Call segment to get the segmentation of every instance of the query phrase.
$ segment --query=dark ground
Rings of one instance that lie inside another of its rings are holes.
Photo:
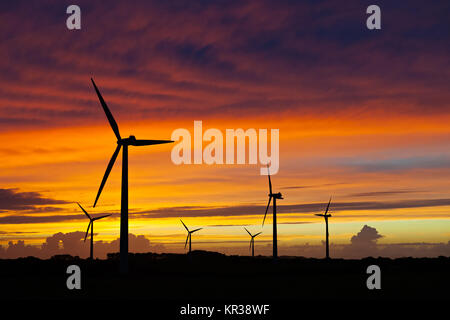
[[[316,301],[332,301],[373,302],[393,300],[397,301],[450,300],[450,257],[428,258],[404,258],[400,259],[370,258],[355,260],[334,259],[330,260],[295,257],[283,257],[275,262],[269,257],[252,257],[227,256],[212,252],[194,251],[190,255],[170,254],[130,254],[130,272],[128,276],[119,276],[117,255],[105,260],[92,261],[64,256],[43,260],[32,258],[24,258],[12,260],[0,260],[0,273],[1,299],[60,299],[64,300],[105,299],[139,299],[158,304],[158,302],[180,306],[184,304],[211,304],[238,303],[275,304],[280,303],[291,306],[297,303],[303,304]],[[66,286],[67,275],[66,270],[71,263],[80,266],[82,277],[82,290],[68,290]],[[367,290],[366,281],[369,276],[366,272],[367,267],[374,264],[381,268],[381,290]]]
[[[211,252],[193,251],[190,256],[177,254],[130,254],[130,274],[126,277],[118,275],[118,261],[115,256],[107,260],[97,260],[93,262],[68,256],[58,256],[48,260],[42,260],[30,257],[12,260],[0,260],[2,295],[15,298],[141,298],[184,299],[187,295],[193,299],[227,299],[231,298],[243,299],[251,297],[257,299],[312,299],[327,291],[326,299],[435,299],[450,298],[450,257],[389,259],[385,258],[369,258],[358,260],[331,259],[330,261],[297,257],[282,257],[275,263],[269,257],[254,257],[227,256]],[[79,265],[82,271],[82,290],[77,292],[69,291],[66,286],[66,268],[72,264]],[[367,267],[373,264],[378,265],[381,269],[382,290],[367,290],[366,281],[369,276],[366,272]]]

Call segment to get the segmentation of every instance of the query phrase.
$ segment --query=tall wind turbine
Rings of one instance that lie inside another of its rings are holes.
[[[89,228],[91,230],[90,249],[90,258],[92,261],[94,257],[93,254],[93,250],[94,242],[93,238],[94,238],[93,226],[93,222],[100,219],[110,216],[111,214],[101,216],[93,218],[89,215],[83,207],[78,203],[77,203],[81,209],[89,219],[90,221],[88,225],[88,226],[84,240],[85,242],[89,232]]]
[[[191,245],[192,233],[193,233],[202,229],[204,228],[200,228],[190,231],[181,219],[180,220],[187,231],[188,233],[186,240],[185,247],[185,249],[189,240],[189,251],[188,251],[190,254],[191,250]]]
[[[244,227],[244,228],[251,237],[250,244],[250,249],[252,253],[252,257],[254,257],[254,238],[260,234],[263,232],[260,232],[253,235]]]
[[[330,199],[326,209],[325,214],[316,214],[314,215],[324,217],[326,225],[326,259],[329,259],[329,240],[328,223],[328,218],[331,217],[331,214],[328,214],[329,209],[331,201],[331,196]]]
[[[137,140],[134,135],[127,138],[121,138],[118,126],[101,94],[100,93],[92,77],[91,80],[110,125],[117,139],[117,146],[110,160],[100,185],[94,204],[95,207],[104,186],[122,146],[123,147],[122,174],[121,201],[121,211],[120,234],[120,269],[121,273],[128,273],[128,146],[144,146],[169,143],[174,142],[170,140]]]
[[[283,199],[282,194],[279,192],[275,194],[272,190],[272,187],[270,175],[269,166],[267,166],[268,171],[269,187],[269,195],[268,193],[269,198],[268,205],[267,205],[262,225],[263,227],[269,207],[272,199],[273,199],[273,257],[275,260],[278,256],[277,243],[277,231],[276,210],[276,200],[279,199]]]

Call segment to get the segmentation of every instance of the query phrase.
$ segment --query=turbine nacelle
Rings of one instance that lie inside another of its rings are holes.
[[[122,138],[117,141],[118,147],[125,146],[144,146],[162,144],[175,142],[171,140],[148,140],[136,139],[135,136],[131,135],[127,138]]]
[[[134,135],[131,135],[127,138],[123,138],[117,141],[118,144],[121,145],[132,145],[137,141]]]
[[[189,231],[189,234],[191,234],[198,231],[202,229],[203,228],[198,228],[200,229],[197,229]]]
[[[271,193],[267,196],[274,198],[279,199],[285,199],[281,196],[283,195],[279,192],[277,193]]]

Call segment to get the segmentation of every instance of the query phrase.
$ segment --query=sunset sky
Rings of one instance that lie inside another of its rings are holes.
[[[113,241],[119,237],[121,161],[120,155],[96,207],[92,208],[100,182],[117,143],[89,79],[93,77],[116,119],[123,137],[133,135],[141,139],[169,139],[176,128],[186,128],[193,134],[194,120],[203,120],[203,128],[232,129],[280,129],[280,169],[272,178],[275,193],[280,191],[285,199],[278,202],[279,254],[301,255],[304,244],[320,245],[324,238],[324,222],[313,214],[323,212],[331,195],[330,243],[345,244],[367,224],[383,235],[378,244],[448,243],[450,239],[450,82],[449,1],[376,1],[382,12],[382,30],[366,29],[366,8],[374,1],[173,1],[75,1],[81,9],[81,30],[66,29],[68,1],[1,1],[0,13],[0,246],[23,239],[25,244],[37,246],[56,233],[85,232],[88,221],[75,202],[80,202],[91,214],[110,213],[114,216],[95,223],[96,240]],[[215,250],[232,254],[248,254],[249,237],[242,226],[263,234],[256,239],[255,252],[270,254],[272,234],[271,215],[261,228],[268,192],[267,177],[260,174],[261,165],[174,165],[171,160],[172,145],[129,148],[129,173],[130,233],[147,237],[151,244],[160,244],[166,252],[182,252],[186,236],[180,217],[190,227],[205,227],[193,236],[193,249]]]

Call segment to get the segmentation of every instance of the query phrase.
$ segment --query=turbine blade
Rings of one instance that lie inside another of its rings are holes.
[[[185,246],[184,248],[186,249],[187,244],[189,239],[190,233],[188,233],[188,235],[186,239]]]
[[[251,237],[252,235],[244,226],[244,228]]]
[[[100,195],[108,177],[113,166],[120,150],[121,146],[120,143],[115,150],[109,162],[105,173],[98,191],[93,207],[95,207]]]
[[[85,242],[88,235],[89,230],[92,223],[92,221],[90,221],[88,225],[88,226],[85,236],[84,240]]]
[[[330,199],[326,209],[325,215],[326,215],[329,209],[329,208],[331,201],[331,196]]]
[[[258,233],[252,236],[255,237],[262,233],[263,232],[260,232]]]
[[[267,205],[263,221],[262,226],[264,226],[264,224],[266,217],[271,201],[272,197],[270,195],[269,200],[268,205]]]
[[[103,108],[107,118],[111,126],[111,127],[115,134],[117,138],[117,140],[121,140],[121,137],[119,131],[118,126],[106,103],[103,98],[96,85],[93,79],[91,77],[91,80],[94,86],[96,92],[98,96],[100,102]]]
[[[323,217],[325,215],[321,214],[316,214],[314,215]]]
[[[270,175],[269,167],[267,164],[268,173],[269,185],[269,189],[271,195],[272,193],[272,187]]]
[[[96,220],[99,220],[109,216],[111,216],[111,214],[107,214],[109,215],[105,215],[93,218],[94,222]]]
[[[193,233],[202,229],[204,228],[200,228],[190,231],[190,233]]]
[[[131,144],[131,145],[136,146],[141,146],[154,145],[161,144],[172,143],[175,141],[169,140],[137,140],[132,143]]]
[[[189,232],[189,230],[182,220],[180,218],[180,220],[187,231]]]
[[[253,238],[251,238],[250,242],[249,251],[251,251],[252,244]]]
[[[77,203],[81,209],[90,220],[91,218],[90,216],[83,207],[77,202]]]

